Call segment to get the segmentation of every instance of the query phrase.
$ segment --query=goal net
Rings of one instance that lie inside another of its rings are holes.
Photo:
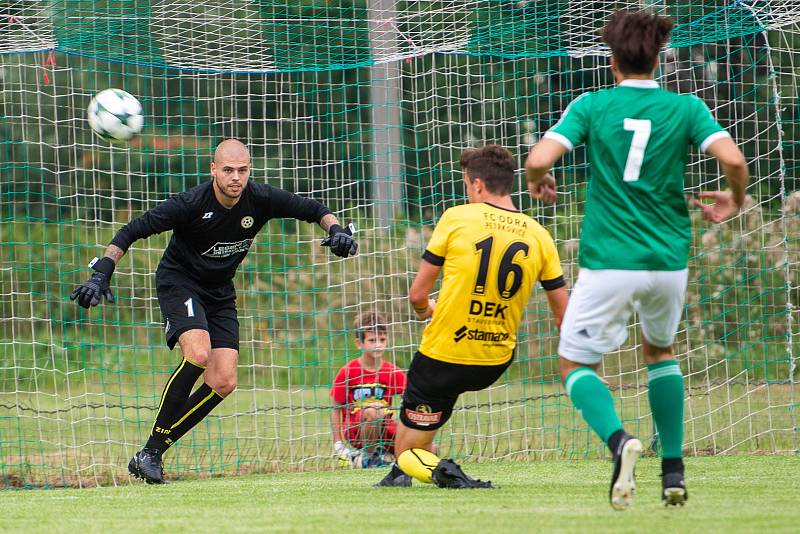
[[[639,7],[639,2],[528,0],[381,0],[9,1],[0,8],[0,486],[117,484],[127,482],[126,460],[147,440],[164,384],[181,357],[165,347],[153,276],[169,235],[136,242],[111,281],[118,301],[85,312],[67,297],[121,225],[173,194],[208,180],[212,149],[224,137],[241,138],[253,154],[253,178],[320,200],[358,228],[359,256],[342,261],[320,247],[321,229],[291,220],[273,220],[258,236],[235,279],[241,328],[238,389],[167,454],[166,469],[170,478],[333,468],[329,389],[337,369],[356,356],[352,320],[358,312],[377,309],[391,321],[387,359],[407,368],[424,325],[415,320],[405,295],[434,224],[445,209],[465,201],[457,159],[462,149],[491,142],[507,146],[519,161],[578,94],[612,85],[607,52],[596,33],[613,9]],[[692,454],[798,452],[798,273],[800,122],[800,2],[796,0],[697,0],[658,8],[676,19],[676,27],[656,77],[664,88],[701,97],[740,144],[753,174],[746,209],[730,222],[713,227],[695,218],[687,303],[676,346],[686,381],[686,452]],[[556,331],[541,291],[535,292],[524,317],[514,366],[491,389],[463,395],[438,440],[443,454],[472,461],[597,456],[605,452],[564,395],[557,374]],[[557,208],[533,203],[519,183],[512,196],[519,207],[539,220],[555,237],[569,282],[574,282],[587,176],[585,152],[579,147],[555,169],[561,192]],[[647,401],[647,380],[639,361],[641,337],[635,323],[625,346],[605,358],[602,368],[627,427],[658,449]],[[146,114],[143,134],[125,146],[110,146],[91,133],[84,114],[92,95],[113,86],[139,97]],[[724,188],[718,167],[704,157],[694,156],[687,170],[686,192]]]

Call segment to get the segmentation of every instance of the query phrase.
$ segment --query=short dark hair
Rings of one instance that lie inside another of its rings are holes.
[[[468,178],[472,181],[477,178],[482,180],[490,192],[496,195],[509,195],[512,191],[516,162],[508,150],[497,144],[490,144],[479,148],[467,149],[460,156],[460,166],[467,171]]]
[[[621,72],[627,74],[646,74],[651,73],[660,51],[666,43],[672,30],[674,23],[671,18],[644,11],[621,10],[613,13],[601,32],[602,39],[609,46]]]
[[[363,342],[367,333],[373,332],[377,334],[386,334],[388,329],[388,322],[384,315],[374,310],[370,310],[357,315],[354,322],[354,326],[356,331],[356,335],[359,340]]]

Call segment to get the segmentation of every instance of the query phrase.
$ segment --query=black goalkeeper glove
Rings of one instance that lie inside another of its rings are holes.
[[[93,306],[97,306],[103,297],[109,302],[114,303],[114,297],[109,286],[111,277],[115,269],[115,263],[111,258],[103,257],[90,266],[95,272],[88,281],[76,287],[70,296],[70,300],[75,300],[82,307],[87,309]]]
[[[321,246],[329,246],[334,254],[340,257],[346,257],[357,254],[358,245],[352,237],[354,228],[352,224],[345,228],[335,223],[329,230],[329,237],[323,240]]]

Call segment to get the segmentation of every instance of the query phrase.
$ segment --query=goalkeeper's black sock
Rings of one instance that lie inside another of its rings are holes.
[[[168,380],[164,390],[151,434],[145,448],[155,449],[164,452],[173,442],[171,427],[178,418],[180,411],[185,404],[196,381],[204,373],[204,368],[184,358]]]
[[[176,442],[192,428],[206,417],[224,398],[217,393],[204,382],[188,399],[181,414],[170,429],[170,445]]]

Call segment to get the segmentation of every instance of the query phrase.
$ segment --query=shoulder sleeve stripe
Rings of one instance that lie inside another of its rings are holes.
[[[433,253],[426,249],[422,256],[422,259],[433,265],[437,266],[441,266],[445,263],[445,258],[437,255]]]
[[[698,148],[701,152],[705,152],[711,144],[720,139],[728,137],[731,137],[728,131],[719,131],[712,134],[705,138]]]
[[[564,280],[563,276],[558,276],[560,277],[550,280],[541,280],[540,283],[543,289],[547,291],[551,291],[565,286],[566,284],[565,280]]]
[[[548,130],[543,136],[543,138],[552,140],[557,142],[565,147],[569,151],[573,150],[573,144],[568,138],[563,135],[553,131]]]

